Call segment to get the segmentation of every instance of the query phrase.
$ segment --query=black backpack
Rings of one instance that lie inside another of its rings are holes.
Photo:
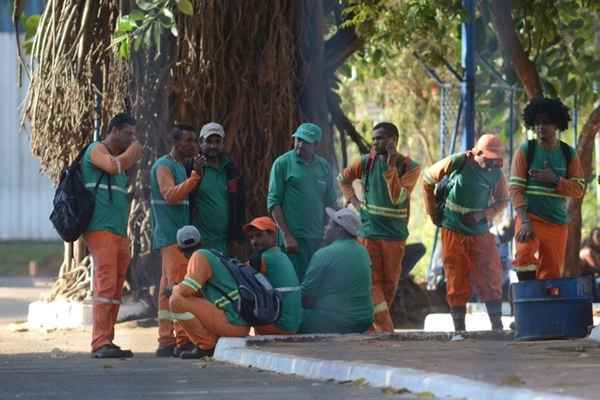
[[[81,166],[81,160],[86,151],[90,144],[87,144],[77,157],[62,173],[55,194],[53,202],[53,210],[49,218],[61,238],[66,242],[75,242],[87,228],[91,220],[93,214],[95,202],[95,195],[101,180],[105,173],[103,172],[96,183],[93,193],[85,188]],[[111,189],[110,176],[109,177],[109,196],[112,197]]]
[[[278,321],[281,315],[281,296],[279,292],[274,289],[266,277],[251,266],[242,263],[238,260],[234,258],[229,258],[225,256],[217,250],[210,250],[227,268],[236,282],[238,287],[240,297],[238,301],[233,301],[227,293],[215,285],[206,283],[217,290],[233,304],[238,315],[248,323],[253,326],[270,324]]]
[[[459,163],[457,167],[452,171],[448,175],[444,176],[442,180],[436,184],[434,191],[437,212],[440,217],[439,219],[441,222],[446,202],[450,189],[450,185],[455,175],[459,173],[462,169],[466,163],[466,154],[458,160]]]

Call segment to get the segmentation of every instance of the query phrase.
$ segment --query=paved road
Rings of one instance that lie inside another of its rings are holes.
[[[390,395],[377,388],[351,383],[317,382],[293,376],[280,375],[249,368],[242,368],[210,360],[194,361],[174,359],[156,359],[152,353],[156,345],[156,328],[139,329],[123,323],[117,327],[117,341],[125,347],[132,348],[136,354],[131,360],[92,360],[89,355],[90,328],[42,333],[34,331],[24,332],[10,332],[7,328],[9,322],[26,317],[27,304],[48,289],[29,287],[15,287],[17,282],[0,281],[5,285],[0,284],[0,399],[79,400],[146,400],[174,398],[178,400],[197,399],[265,400],[337,399],[417,399],[412,395]]]
[[[63,400],[71,399],[100,400],[137,400],[163,400],[169,398],[179,399],[249,400],[344,399],[414,399],[414,396],[387,395],[380,389],[350,383],[316,382],[292,376],[279,375],[248,368],[242,368],[212,361],[193,361],[173,359],[157,359],[149,354],[139,354],[131,360],[91,360],[87,354],[76,354],[52,353],[48,354],[26,354],[7,357],[0,355],[0,399],[24,399]]]

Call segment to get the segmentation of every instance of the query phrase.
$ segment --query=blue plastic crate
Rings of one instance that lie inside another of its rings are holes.
[[[593,323],[592,305],[593,293],[592,280],[588,277],[580,277],[551,280],[535,280],[516,283],[511,287],[515,320],[515,340],[533,340],[571,338],[579,338],[587,336]]]

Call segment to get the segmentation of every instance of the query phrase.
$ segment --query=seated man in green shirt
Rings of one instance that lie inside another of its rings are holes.
[[[287,335],[296,333],[301,323],[302,313],[300,286],[294,267],[287,255],[276,245],[276,237],[277,227],[271,218],[265,216],[254,219],[242,228],[248,238],[254,252],[250,260],[250,264],[266,276],[272,285],[281,295],[282,302],[281,315],[276,323],[254,327],[255,333],[261,335]]]
[[[325,228],[324,239],[326,246],[315,253],[310,262],[301,286],[302,300],[304,311],[300,333],[359,333],[367,331],[373,322],[373,306],[371,294],[371,262],[367,251],[356,239],[360,226],[360,219],[356,213],[346,208],[336,211],[326,207],[326,212],[330,219]]]

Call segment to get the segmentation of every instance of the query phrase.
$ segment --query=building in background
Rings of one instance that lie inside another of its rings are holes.
[[[51,203],[54,191],[53,185],[47,176],[41,173],[39,163],[31,153],[30,138],[26,130],[21,128],[21,110],[28,83],[26,75],[22,75],[22,87],[19,86],[18,63],[14,28],[11,21],[12,1],[0,0],[0,7],[0,87],[0,148],[2,153],[0,157],[0,240],[32,239],[39,240],[53,240],[59,238],[48,218],[51,211]],[[26,15],[39,14],[42,8],[43,0],[26,0],[25,11]]]

